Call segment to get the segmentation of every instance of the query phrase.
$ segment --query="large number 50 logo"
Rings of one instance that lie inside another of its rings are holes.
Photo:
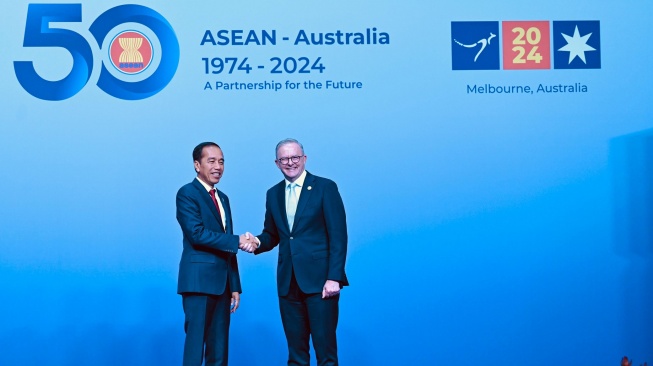
[[[57,81],[48,81],[39,76],[35,69],[32,61],[14,61],[14,68],[18,81],[27,92],[40,99],[55,101],[67,99],[78,93],[90,79],[93,67],[93,51],[85,38],[72,30],[50,27],[50,22],[82,22],[82,4],[30,4],[28,8],[23,47],[63,47],[70,53],[73,59],[72,69],[66,77]],[[159,39],[161,49],[159,66],[150,76],[140,81],[130,82],[118,79],[109,72],[103,62],[101,71],[97,84],[103,91],[117,98],[128,100],[138,100],[147,98],[159,92],[170,82],[176,71],[179,60],[179,46],[177,38],[171,26],[165,18],[152,9],[138,5],[121,5],[108,10],[99,16],[91,25],[89,29],[99,47],[112,29],[124,23],[137,23],[149,28]]]

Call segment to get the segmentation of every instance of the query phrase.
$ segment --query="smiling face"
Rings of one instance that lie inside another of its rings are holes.
[[[277,150],[277,159],[275,162],[277,166],[288,181],[293,182],[304,172],[307,158],[304,154],[302,148],[296,143],[288,143],[280,146]],[[279,160],[283,158],[287,159],[286,164]],[[291,161],[293,157],[299,161],[296,162]]]
[[[217,184],[220,180],[224,171],[224,157],[221,149],[212,145],[203,147],[200,160],[195,160],[194,163],[198,178],[208,184],[213,185]]]

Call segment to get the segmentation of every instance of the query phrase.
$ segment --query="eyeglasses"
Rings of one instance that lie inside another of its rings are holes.
[[[277,159],[277,163],[278,162],[281,164],[287,164],[290,162],[294,163],[298,163],[300,160],[304,155],[299,156],[285,157],[284,157]]]

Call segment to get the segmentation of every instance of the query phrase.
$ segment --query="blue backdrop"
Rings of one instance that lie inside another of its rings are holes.
[[[338,338],[342,365],[552,365],[556,364],[617,365],[624,354],[640,363],[653,361],[653,110],[652,47],[647,43],[653,6],[650,2],[556,1],[541,2],[335,1],[324,3],[285,1],[140,1],[170,23],[172,39],[136,18],[123,22],[110,15],[106,37],[97,42],[90,29],[95,20],[122,1],[82,2],[80,18],[38,18],[26,0],[6,2],[0,15],[0,172],[0,282],[0,365],[180,365],[184,335],[181,299],[176,293],[177,267],[182,248],[174,201],[177,189],[194,178],[191,150],[199,141],[214,140],[223,147],[227,167],[219,187],[230,196],[236,232],[262,230],[265,191],[283,177],[273,163],[275,143],[288,136],[304,142],[309,172],[336,180],[346,205],[350,240],[347,265],[351,286],[343,291]],[[230,350],[232,365],[283,365],[287,354],[278,309],[275,282],[276,252],[255,257],[239,253],[243,304],[232,319]],[[123,73],[113,66],[108,46],[123,29],[140,31],[153,48],[152,64],[140,74]],[[59,101],[35,96],[22,83],[15,61],[31,61],[42,82],[35,90],[73,93]],[[119,88],[105,91],[101,79],[126,83],[153,82],[154,94],[134,99]],[[331,33],[334,44],[308,44],[295,41],[302,29],[307,36]],[[276,32],[275,43],[247,42],[250,30]],[[360,88],[326,89],[327,81],[360,83]],[[79,67],[68,89],[51,86]],[[518,31],[506,31],[513,20],[526,22],[521,44]],[[238,59],[233,71],[219,68],[219,60]],[[167,79],[155,71],[174,66],[174,76]],[[281,84],[280,90],[256,89],[264,82]],[[45,37],[48,26],[69,31]],[[91,51],[73,57],[69,47],[85,48]],[[476,62],[469,62],[481,48],[484,38],[487,46]],[[523,46],[522,64],[512,52]],[[322,83],[322,88],[306,89],[306,82]],[[551,66],[539,70],[538,55]],[[497,64],[494,70],[469,70]],[[576,45],[566,52],[561,41]],[[76,40],[66,48],[60,39]]]

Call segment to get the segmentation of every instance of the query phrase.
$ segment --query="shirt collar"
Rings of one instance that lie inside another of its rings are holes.
[[[299,187],[303,187],[307,173],[305,169],[300,176],[294,181]],[[285,180],[285,186],[288,187],[288,184],[294,183],[286,179]]]
[[[206,192],[210,192],[211,189],[214,189],[214,187],[208,184],[202,180],[198,177],[195,178],[202,184],[202,186],[208,191]]]

